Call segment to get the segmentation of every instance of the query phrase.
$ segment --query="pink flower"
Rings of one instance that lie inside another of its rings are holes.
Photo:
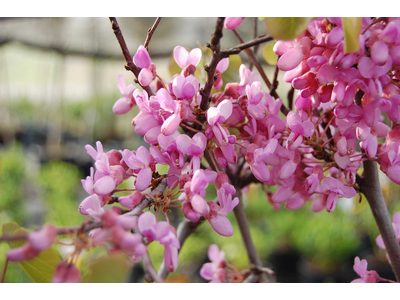
[[[180,244],[178,239],[176,235],[175,229],[167,222],[157,222],[155,216],[149,212],[146,212],[139,216],[138,223],[138,227],[143,236],[145,236],[150,241],[148,242],[157,241],[165,247],[164,254],[164,264],[167,270],[171,272],[175,271],[177,267],[178,261],[178,249],[180,248]]]
[[[379,161],[381,170],[395,183],[400,184],[400,179],[398,175],[400,171],[400,125],[396,124],[388,133],[386,142],[383,147],[385,152],[379,157]]]
[[[224,27],[227,29],[232,29],[230,30],[237,28],[242,22],[245,18],[246,17],[226,17],[224,21]]]
[[[225,258],[225,254],[223,251],[219,251],[218,246],[214,244],[211,244],[208,250],[208,256],[211,262],[203,264],[203,265],[200,271],[200,276],[207,280],[211,280],[210,283],[226,283],[226,274],[225,267],[226,263]]]
[[[216,80],[213,85],[214,89],[217,90],[221,89],[223,82],[221,75],[221,74],[225,72],[229,66],[229,58],[222,58],[224,59],[220,60],[216,67],[216,72],[218,75],[217,79]]]
[[[199,84],[197,78],[192,75],[190,75],[186,77],[183,76],[178,74],[173,78],[172,83],[172,91],[176,98],[189,100],[193,98],[197,93],[198,92]]]
[[[330,177],[326,177],[328,178],[325,178],[323,183],[324,187],[329,193],[329,194],[326,205],[326,211],[331,212],[335,209],[337,202],[338,197],[341,196],[348,198],[352,198],[352,197],[356,196],[357,193],[354,188],[350,187],[344,185],[343,181]]]
[[[192,65],[197,66],[197,65],[200,61],[202,56],[202,52],[199,48],[195,48],[189,52],[183,47],[181,46],[177,46],[174,48],[173,55],[175,60],[179,66],[183,69],[184,69],[190,65]]]
[[[10,261],[24,261],[32,259],[39,255],[41,251],[43,251],[49,248],[53,245],[56,240],[57,234],[57,229],[51,224],[47,224],[40,229],[40,230],[28,233],[28,242],[22,246],[11,250],[7,252],[7,259]]]
[[[137,51],[133,57],[133,61],[135,65],[141,69],[140,74],[139,72],[138,79],[139,83],[143,86],[147,86],[151,83],[154,78],[156,78],[155,66],[152,62],[149,54],[146,48],[142,45],[140,45]]]
[[[376,271],[372,270],[373,271],[367,271],[367,266],[368,264],[366,259],[360,260],[361,259],[357,256],[354,261],[354,265],[353,267],[354,271],[362,278],[355,279],[350,283],[376,283],[378,282],[380,278]]]
[[[142,201],[143,195],[138,191],[134,191],[133,193],[127,196],[123,196],[118,198],[118,203],[125,207],[126,207],[132,210],[135,207]]]
[[[74,263],[61,262],[58,266],[52,280],[53,283],[79,283],[81,280],[81,276],[80,272]]]
[[[200,156],[204,152],[207,145],[207,139],[202,132],[197,133],[191,138],[184,134],[180,134],[177,138],[176,141],[178,149],[181,152],[192,157],[191,162],[191,166],[193,166],[192,170],[194,172],[200,168]]]
[[[226,192],[224,188],[220,188],[217,192],[219,202],[219,206],[216,202],[208,202],[209,207],[209,213],[205,217],[209,222],[212,228],[219,234],[223,236],[232,236],[234,232],[232,225],[226,217],[239,203],[239,197],[232,198],[232,194]]]
[[[125,80],[123,74],[119,74],[118,79],[118,88],[121,93],[124,97],[121,98],[117,100],[113,107],[113,112],[117,114],[124,114],[130,111],[134,105],[137,105],[133,96],[133,92],[136,88],[134,85],[130,84],[126,87]]]
[[[131,256],[135,256],[135,260],[139,260],[146,250],[146,246],[142,242],[142,236],[139,234],[133,233],[127,233],[123,228],[119,226],[114,226],[111,231],[111,240],[114,245],[116,249],[121,250]]]
[[[133,172],[138,174],[135,182],[135,186],[138,191],[142,191],[146,190],[149,186],[151,182],[152,178],[152,171],[150,167],[150,155],[148,151],[144,146],[140,146],[137,150],[135,155],[131,150],[125,149],[122,153],[123,158],[125,162],[133,171]]]

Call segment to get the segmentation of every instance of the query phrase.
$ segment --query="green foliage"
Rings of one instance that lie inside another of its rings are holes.
[[[48,212],[46,216],[46,221],[57,226],[68,226],[80,224],[84,221],[85,217],[78,213],[78,206],[81,199],[77,199],[77,190],[80,186],[80,180],[83,177],[76,166],[62,161],[48,161],[40,171],[38,180],[44,191],[43,197],[45,201]]]
[[[276,40],[290,40],[294,39],[302,34],[306,30],[308,25],[313,18],[305,17],[266,17],[264,20],[266,24],[269,34]]]
[[[264,45],[262,49],[262,53],[263,57],[265,60],[269,65],[276,65],[277,63],[278,57],[273,50],[275,43],[269,43],[265,45]]]
[[[129,258],[125,254],[121,253],[117,253],[104,256],[88,263],[88,273],[83,277],[82,282],[87,283],[121,283],[126,282],[130,266]]]
[[[12,220],[22,224],[26,215],[23,204],[23,202],[26,197],[24,190],[24,183],[26,179],[26,166],[21,146],[14,144],[1,153],[0,160],[0,215],[3,220]]]
[[[344,53],[346,54],[356,52],[360,49],[360,46],[358,42],[358,38],[361,32],[362,22],[362,18],[360,17],[343,17],[342,19],[342,23],[344,34]]]
[[[55,271],[58,265],[61,261],[61,258],[57,251],[52,248],[50,248],[44,251],[43,251],[36,257],[28,261],[18,262],[21,267],[31,278],[34,282],[41,283],[47,283],[51,282]],[[2,225],[2,234],[19,234],[28,233],[28,231],[22,228],[16,223],[7,223]],[[23,240],[19,240],[15,241],[9,241],[8,244],[11,249],[19,247],[25,244],[27,242]]]

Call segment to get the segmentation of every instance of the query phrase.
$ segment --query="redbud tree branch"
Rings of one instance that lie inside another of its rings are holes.
[[[147,250],[146,250],[145,254],[142,256],[144,267],[145,265],[145,269],[149,276],[157,283],[163,283],[164,281],[157,273],[152,263],[151,259]]]
[[[201,102],[200,107],[203,111],[207,110],[209,106],[211,90],[216,79],[215,76],[216,67],[218,63],[222,58],[220,55],[220,40],[223,35],[222,33],[224,21],[225,18],[219,17],[217,20],[216,26],[214,32],[211,37],[210,42],[206,45],[212,50],[212,58],[210,64],[205,67],[207,74],[206,82],[204,88],[200,91],[202,98]]]
[[[237,186],[236,194],[233,196],[239,198],[239,204],[234,208],[234,212],[241,234],[243,241],[249,260],[251,267],[251,274],[258,275],[257,282],[263,282],[267,281],[274,282],[275,278],[272,276],[263,272],[256,272],[264,267],[258,254],[251,236],[250,229],[246,215],[244,210],[243,201],[242,195],[239,188]]]
[[[267,42],[271,41],[274,39],[270,36],[263,35],[258,37],[251,41],[245,43],[241,37],[240,38],[241,44],[231,48],[222,50],[221,49],[220,54],[223,58],[229,56],[238,54],[242,51],[257,45]],[[237,33],[236,29],[233,31]]]
[[[258,17],[254,17],[253,20],[253,37],[254,39],[257,38],[258,34],[257,35],[258,29]],[[253,49],[254,49],[254,52],[256,55],[259,48],[259,45],[255,45]],[[253,66],[252,62],[250,61],[248,69],[252,70]]]
[[[121,30],[118,23],[116,18],[114,17],[109,17],[111,24],[113,30],[119,44],[122,51],[122,53],[126,62],[126,64],[125,68],[130,71],[135,75],[137,79],[141,69],[134,64],[132,58],[132,57],[127,46]],[[154,95],[154,94],[150,87],[149,86],[145,87],[141,86],[147,92],[149,96]]]
[[[158,17],[152,27],[148,29],[148,33],[144,44],[144,46],[148,51],[148,47],[153,34],[154,34],[155,31],[162,18],[163,17]]]
[[[251,49],[245,48],[244,50],[248,56],[250,60],[256,68],[264,81],[269,89],[271,94],[275,99],[280,98],[276,91],[272,90],[273,88],[272,84],[271,83],[265,73],[260,63]],[[286,116],[289,112],[289,110],[283,103],[280,110]],[[232,30],[238,39],[243,45],[244,41],[237,31],[234,29]]]
[[[364,172],[363,190],[368,201],[371,209],[379,230],[381,234],[388,254],[390,259],[392,268],[398,282],[400,282],[400,249],[398,241],[392,225],[392,221],[385,202],[380,185],[377,164],[375,161],[367,160],[363,162]]]

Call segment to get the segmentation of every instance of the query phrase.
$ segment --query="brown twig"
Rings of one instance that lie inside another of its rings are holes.
[[[145,197],[145,199],[140,203],[131,211],[126,214],[128,216],[139,216],[144,209],[151,203],[153,202],[153,199],[150,197]],[[151,190],[150,196],[154,197],[156,194],[161,193],[164,191],[167,185],[167,179],[163,178],[156,188],[152,191]]]
[[[204,111],[208,110],[210,99],[210,95],[213,85],[215,81],[215,75],[216,67],[218,63],[222,58],[220,55],[220,40],[223,35],[222,33],[224,21],[225,18],[219,17],[217,20],[216,26],[214,32],[211,37],[210,42],[206,45],[212,50],[212,57],[211,61],[209,65],[205,66],[206,74],[207,72],[206,82],[204,88],[200,91],[202,98],[200,108]]]
[[[263,268],[262,262],[258,254],[252,239],[248,222],[244,209],[242,195],[239,188],[237,186],[236,194],[233,196],[239,198],[239,204],[234,208],[234,212],[241,234],[243,241],[248,257],[250,264],[255,266],[254,270],[255,269]],[[270,281],[271,282],[275,281],[274,277],[268,274],[262,272],[258,274],[254,272],[252,267],[252,274],[259,275],[257,281],[260,282]]]
[[[236,55],[240,53],[242,51],[252,47],[255,46],[259,45],[263,43],[268,42],[273,40],[274,39],[270,36],[263,35],[251,41],[245,43],[239,34],[240,39],[239,37],[240,42],[242,43],[232,48],[221,50],[220,53],[222,57],[227,57],[231,55]],[[232,31],[236,34],[234,35],[238,34],[236,30]]]
[[[364,168],[364,177],[363,184],[364,182],[363,190],[368,201],[379,230],[381,234],[388,254],[391,262],[391,266],[398,282],[400,280],[400,247],[396,235],[392,226],[392,221],[387,208],[382,192],[379,181],[377,162],[368,160],[363,162]]]
[[[5,281],[6,274],[8,266],[9,261],[7,258],[6,260],[2,276],[1,281],[1,283],[4,283]]]
[[[144,266],[146,271],[151,278],[157,283],[163,283],[164,281],[157,273],[157,272],[154,267],[150,258],[148,251],[146,250],[145,254],[142,257]]]
[[[156,29],[162,18],[163,17],[157,17],[157,18],[152,27],[148,29],[148,33],[144,44],[144,46],[148,51],[148,46],[153,35]]]
[[[253,37],[254,39],[257,38],[258,24],[258,17],[254,17],[253,20]],[[259,46],[260,45],[255,45],[254,48],[254,53],[256,54],[258,50]],[[249,67],[248,67],[251,71],[253,67],[253,66],[252,62],[250,60]]]
[[[288,98],[288,105],[290,110],[294,109],[293,108],[294,93],[295,89],[292,87],[289,91],[287,96]]]
[[[258,71],[260,75],[269,89],[270,89],[271,92],[272,87],[272,85],[265,73],[261,65],[255,56],[252,50],[247,48],[244,49],[244,50]],[[289,110],[286,106],[282,104],[280,109],[282,113],[286,116],[289,112]],[[239,34],[234,28],[233,30],[232,30],[240,42],[243,44],[244,42],[242,38]],[[272,94],[272,92],[269,93],[276,99],[281,97],[277,94],[275,90]]]
[[[125,68],[130,71],[135,75],[137,79],[141,70],[141,69],[134,64],[131,55],[124,39],[123,35],[116,18],[114,17],[109,17],[112,27],[113,30],[121,49],[123,55],[126,62],[126,64]],[[149,86],[145,87],[141,86],[147,92],[149,96],[150,96],[155,94],[153,92]]]
[[[278,77],[279,69],[277,65],[276,65],[274,74],[274,78],[272,83],[272,87],[270,92],[271,94],[275,93],[275,92],[277,88],[279,83],[278,81]]]

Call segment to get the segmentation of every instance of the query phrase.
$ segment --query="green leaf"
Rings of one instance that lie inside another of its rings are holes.
[[[346,54],[356,52],[360,49],[360,46],[358,42],[358,38],[361,32],[362,22],[362,18],[360,17],[342,17],[342,23],[344,34],[344,53]]]
[[[292,40],[301,35],[306,30],[308,25],[313,18],[307,17],[266,17],[264,20],[266,24],[269,34],[276,40]]]
[[[262,49],[262,53],[263,57],[265,60],[269,65],[275,65],[277,64],[278,56],[273,50],[275,43],[271,43],[264,45]]]
[[[31,277],[34,282],[41,283],[48,283],[52,282],[53,276],[58,265],[61,261],[61,258],[58,252],[52,248],[46,250],[41,252],[40,255],[28,261],[18,262],[22,269]],[[29,232],[25,229],[20,227],[18,224],[10,222],[2,225],[2,230],[3,234],[22,234]],[[7,242],[11,249],[16,248],[24,245],[27,241],[21,240]]]
[[[126,282],[126,281],[130,267],[129,258],[125,254],[121,253],[116,253],[111,255],[100,258],[88,264],[88,272],[83,278],[82,282],[87,283],[122,283]]]

